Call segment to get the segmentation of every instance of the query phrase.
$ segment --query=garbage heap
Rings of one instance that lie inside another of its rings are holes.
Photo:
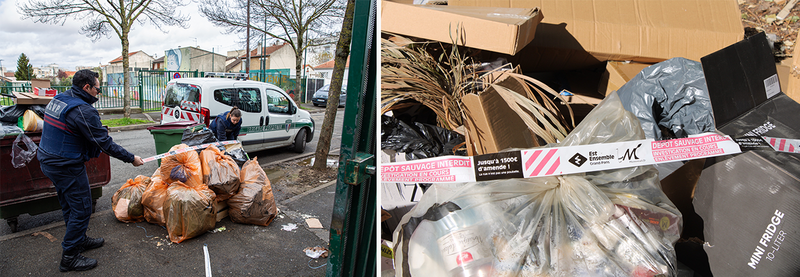
[[[390,0],[382,2],[381,97],[381,225],[382,275],[405,276],[800,276],[800,240],[795,234],[800,225],[800,134],[796,118],[800,111],[800,59],[776,64],[767,33],[744,37],[736,2],[720,1],[671,8],[672,1],[608,1],[600,5],[585,5],[579,1],[476,1],[454,0],[424,4]]]
[[[127,181],[112,197],[112,207],[117,220],[124,222],[139,222],[144,221],[166,227],[171,241],[177,243],[202,234],[214,228],[216,223],[229,214],[234,223],[268,226],[277,214],[277,207],[273,197],[271,185],[265,173],[255,158],[248,160],[240,167],[233,158],[213,145],[199,152],[184,144],[172,146],[169,153],[177,153],[162,159],[161,165],[150,177],[141,175]]]

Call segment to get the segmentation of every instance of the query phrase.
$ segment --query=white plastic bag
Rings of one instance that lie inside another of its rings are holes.
[[[680,213],[660,189],[657,170],[650,166],[549,177],[502,180],[461,184],[434,184],[421,199],[417,206],[404,216],[394,233],[396,276],[465,276],[475,275],[498,276],[637,276],[676,275],[676,259],[673,244],[679,238],[682,225]],[[635,116],[624,110],[616,94],[611,94],[587,116],[585,120],[557,146],[577,145],[643,139],[644,135]]]
[[[12,164],[14,168],[19,168],[23,167],[34,158],[35,158],[38,147],[28,136],[23,133],[20,133],[15,140],[12,147]],[[21,142],[25,144],[27,150],[26,150],[19,146]]]

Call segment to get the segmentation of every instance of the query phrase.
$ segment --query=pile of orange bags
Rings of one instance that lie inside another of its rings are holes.
[[[121,188],[116,191],[112,197],[112,208],[116,218],[120,221],[128,223],[139,222],[144,219],[144,210],[142,203],[143,194],[146,189],[151,183],[151,178],[141,175],[140,175],[132,179],[128,179],[126,183]]]
[[[233,222],[266,226],[277,216],[277,207],[275,203],[271,185],[264,171],[255,158],[246,162],[241,169],[241,183],[239,193],[228,199],[229,213]]]

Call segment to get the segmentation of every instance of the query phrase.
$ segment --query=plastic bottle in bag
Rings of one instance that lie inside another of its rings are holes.
[[[436,227],[437,233],[442,235],[437,239],[437,244],[444,262],[443,266],[451,277],[483,276],[492,276],[492,265],[494,258],[488,241],[486,241],[486,228],[477,214],[470,210],[462,210],[450,211],[446,209],[446,204],[440,207],[442,214],[448,213],[439,220],[434,222]]]

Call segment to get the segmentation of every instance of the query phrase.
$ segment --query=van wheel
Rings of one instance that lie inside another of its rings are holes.
[[[293,150],[298,153],[303,153],[306,145],[306,129],[300,129],[297,134],[295,138]]]

